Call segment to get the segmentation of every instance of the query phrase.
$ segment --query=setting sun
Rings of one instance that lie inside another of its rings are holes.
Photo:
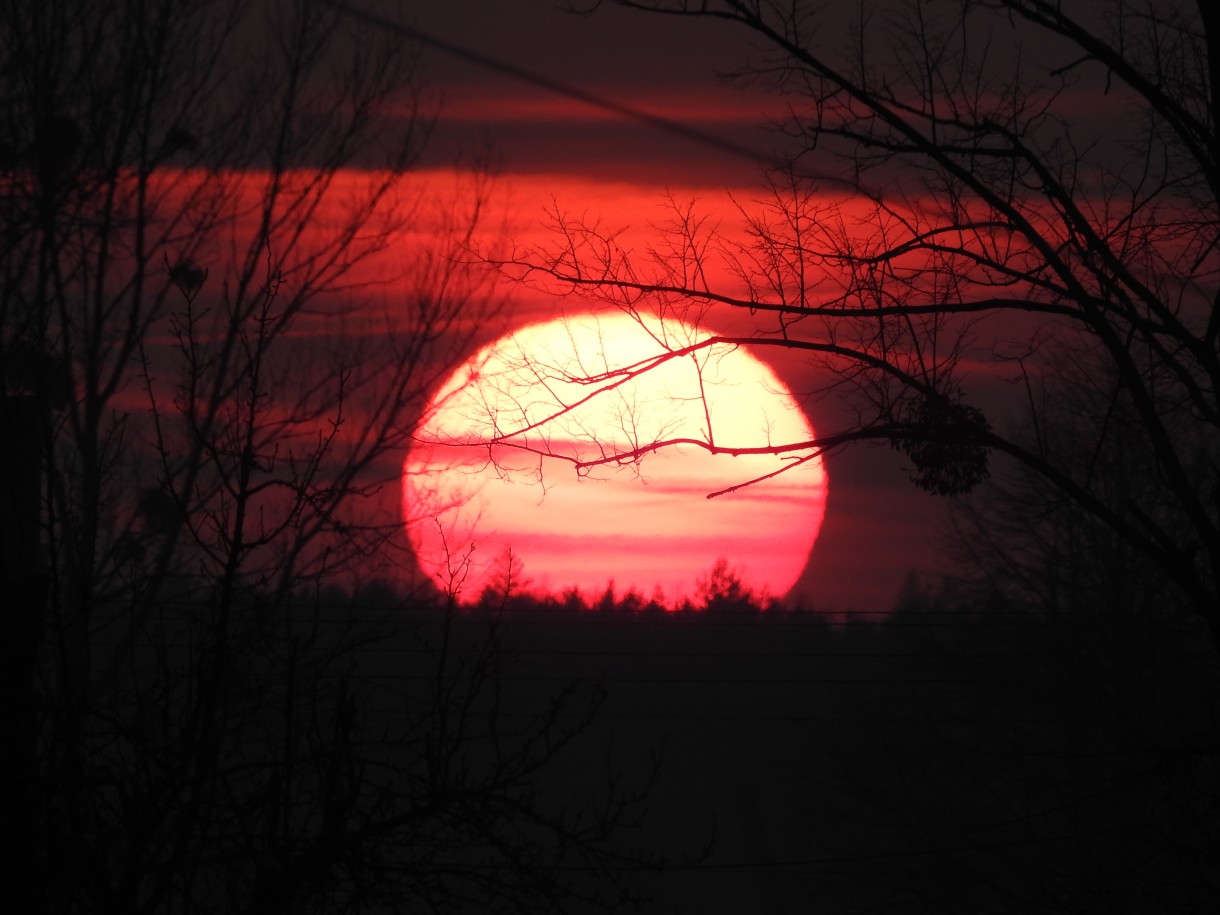
[[[687,324],[614,314],[586,315],[527,326],[482,349],[450,377],[435,396],[404,466],[404,518],[421,565],[441,587],[478,593],[510,548],[534,586],[555,591],[576,585],[588,595],[608,586],[652,596],[658,587],[670,602],[688,596],[717,559],[725,558],[751,588],[780,598],[792,587],[804,567],[822,521],[827,481],[820,458],[796,449],[787,457],[746,452],[783,443],[809,442],[814,436],[809,421],[788,390],[767,366],[740,347],[724,344],[691,348],[708,335]]]

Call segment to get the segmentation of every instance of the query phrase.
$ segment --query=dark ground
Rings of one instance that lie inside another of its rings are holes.
[[[543,696],[570,681],[601,681],[608,696],[595,725],[549,787],[579,795],[598,783],[607,764],[625,774],[644,772],[654,750],[664,756],[639,844],[693,863],[650,878],[651,913],[1002,911],[1200,911],[1220,895],[1215,724],[1216,668],[1195,632],[1169,621],[1057,620],[913,607],[875,624],[828,625],[812,614],[729,612],[663,616],[604,613],[523,612],[506,614],[504,632],[514,660],[504,679],[519,715],[537,714]],[[471,616],[460,627],[474,634],[482,625]]]

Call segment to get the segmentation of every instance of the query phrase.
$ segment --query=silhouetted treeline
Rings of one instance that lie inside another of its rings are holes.
[[[567,681],[598,684],[608,696],[596,729],[627,745],[665,747],[664,763],[651,808],[652,835],[689,847],[714,835],[712,856],[687,871],[657,878],[660,901],[705,912],[796,909],[889,912],[1207,912],[1220,898],[1220,739],[1215,704],[1220,678],[1206,635],[1187,614],[1155,607],[1055,614],[992,604],[952,586],[912,578],[890,611],[834,617],[751,598],[732,606],[705,600],[670,611],[635,594],[535,596],[486,592],[456,615],[471,622],[493,614],[518,653],[504,675],[520,690]]]
[[[522,574],[521,566],[511,551],[502,556],[491,578],[474,599],[458,600],[460,607],[518,612],[535,611],[555,611],[629,616],[644,615],[648,616],[663,615],[678,618],[706,611],[716,613],[732,612],[752,615],[761,612],[786,612],[798,608],[790,602],[755,591],[745,584],[739,572],[724,558],[717,559],[706,574],[697,576],[690,594],[667,596],[659,588],[646,595],[635,587],[619,588],[612,579],[601,589],[586,591],[572,585],[557,592],[532,588],[529,579]]]
[[[279,609],[250,596],[223,694],[230,710],[208,779],[217,790],[191,821],[202,828],[187,842],[143,859],[125,827],[105,834],[109,865],[149,881],[183,868],[166,892],[194,891],[251,905],[279,893],[281,907],[337,899],[344,885],[369,892],[356,909],[388,911],[401,899],[425,898],[440,911],[478,911],[492,899],[528,906],[550,875],[563,875],[567,911],[579,911],[608,873],[642,895],[645,912],[813,909],[886,912],[1205,912],[1220,896],[1216,697],[1220,674],[1195,623],[1169,609],[1057,615],[994,605],[950,586],[913,577],[887,612],[832,616],[739,593],[736,605],[706,589],[676,611],[609,588],[594,597],[486,592],[464,605],[378,581],[299,591]],[[57,804],[109,803],[113,783],[137,800],[144,789],[191,792],[133,766],[142,759],[186,757],[186,722],[162,716],[191,702],[169,691],[154,714],[126,718],[121,754],[103,752]],[[606,856],[582,872],[578,849],[526,842],[547,820],[518,833],[525,803],[562,829],[574,810],[610,810],[614,817],[585,821]],[[162,620],[174,658],[185,659],[204,605],[165,602]],[[87,824],[77,835],[55,834],[61,872],[79,874],[103,836]],[[285,882],[325,844],[354,834],[366,837],[288,892]],[[523,869],[496,864],[479,835],[507,840]],[[73,884],[73,899],[98,898],[87,881]],[[168,836],[187,809],[166,808]],[[650,851],[688,862],[665,870]],[[164,660],[149,650],[150,680]]]

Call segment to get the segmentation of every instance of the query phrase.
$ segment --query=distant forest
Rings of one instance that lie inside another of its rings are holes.
[[[770,899],[776,910],[796,903],[836,911],[1059,911],[1104,912],[1201,911],[1220,875],[1220,842],[1214,813],[1220,797],[1212,704],[1220,673],[1195,623],[1170,611],[1046,613],[1003,606],[913,575],[891,611],[832,617],[752,597],[720,562],[692,600],[670,612],[634,593],[542,597],[488,590],[450,613],[467,651],[493,631],[505,649],[502,688],[506,707],[534,708],[539,688],[582,682],[604,693],[593,734],[666,749],[647,819],[650,839],[688,852],[711,835],[716,852],[699,864],[654,878],[662,900],[673,894],[702,911],[739,911]],[[349,598],[367,614],[371,603],[398,614],[390,589],[372,587]],[[753,877],[729,885],[708,877],[735,869]],[[713,814],[718,802],[736,797],[737,812]]]

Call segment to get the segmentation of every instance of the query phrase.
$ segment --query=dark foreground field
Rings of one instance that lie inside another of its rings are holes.
[[[527,720],[546,709],[545,697],[575,682],[605,691],[605,705],[545,788],[578,801],[593,796],[611,771],[629,781],[646,776],[654,756],[660,765],[642,826],[628,837],[637,847],[667,856],[679,866],[639,878],[651,897],[647,912],[1129,912],[1202,910],[1220,893],[1215,667],[1194,633],[1168,619],[1049,619],[913,605],[882,619],[830,625],[812,613],[733,611],[665,615],[615,612],[509,611],[498,617],[507,663],[500,673],[503,714]],[[455,616],[457,651],[470,650],[486,633],[487,619],[478,612]],[[383,685],[410,676],[401,666],[411,654],[384,653]]]

